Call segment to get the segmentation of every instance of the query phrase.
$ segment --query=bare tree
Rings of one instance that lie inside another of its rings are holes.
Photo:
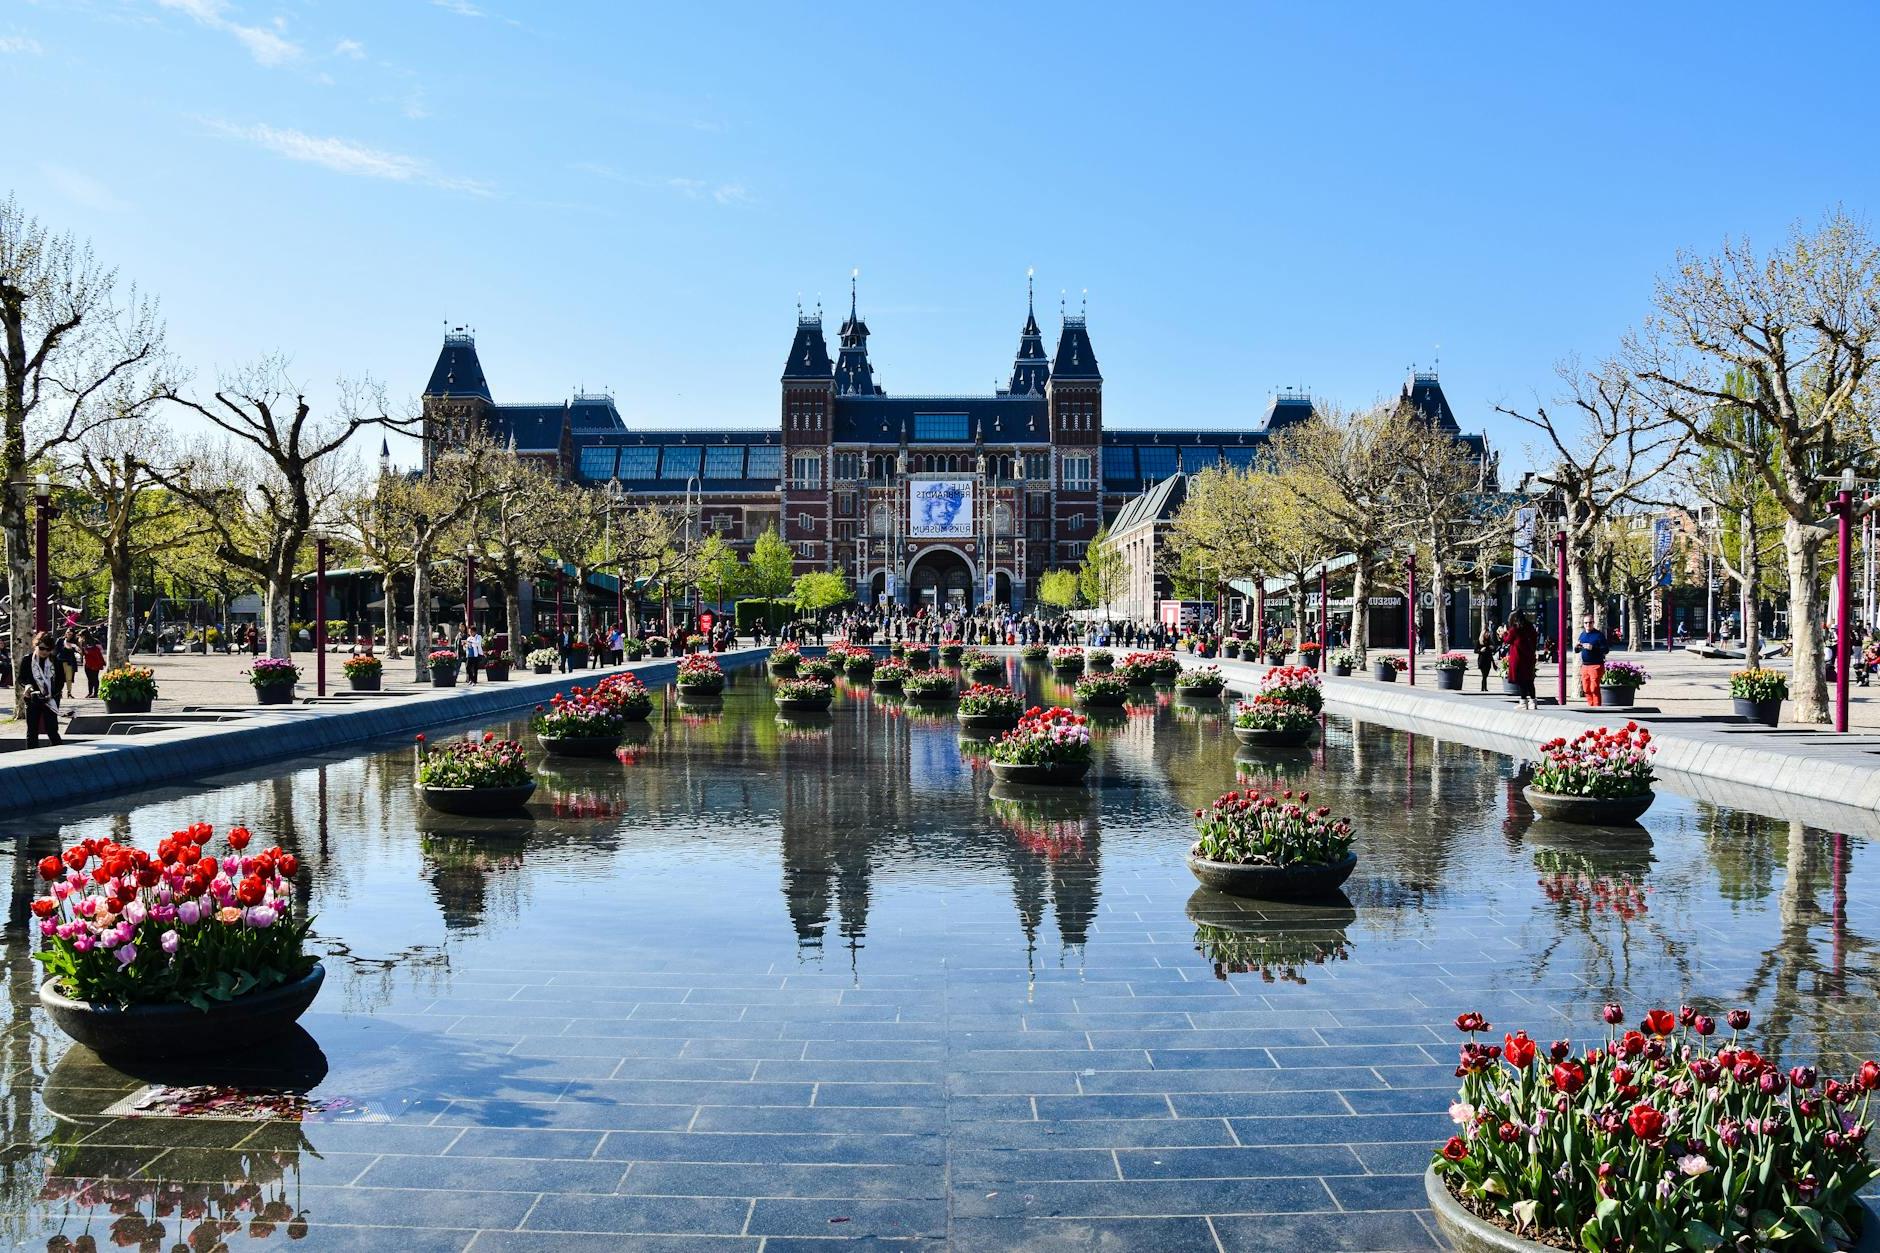
[[[490,462],[486,472],[486,489],[481,505],[468,522],[490,574],[502,584],[507,608],[507,630],[510,650],[519,666],[526,659],[528,636],[522,617],[522,588],[541,569],[541,554],[548,541],[548,516],[561,483],[540,463],[505,452]]]
[[[1681,457],[1685,444],[1684,429],[1662,417],[1635,376],[1624,365],[1609,361],[1587,370],[1571,357],[1556,368],[1565,388],[1555,414],[1538,405],[1531,415],[1497,405],[1497,409],[1541,431],[1548,443],[1534,459],[1547,467],[1540,479],[1559,494],[1566,514],[1561,524],[1567,536],[1571,621],[1577,624],[1588,611],[1603,628],[1604,609],[1592,606],[1588,586],[1589,566],[1601,528],[1614,512],[1629,506],[1665,506],[1671,502],[1648,487],[1656,481],[1661,489],[1668,482],[1660,477]]]
[[[0,536],[4,541],[13,656],[26,657],[30,633],[28,501],[31,475],[98,426],[121,418],[132,378],[153,395],[169,386],[163,351],[164,330],[155,304],[132,288],[120,295],[116,272],[99,266],[89,248],[70,235],[51,234],[10,196],[0,204],[0,486]]]
[[[163,480],[201,506],[217,531],[217,557],[256,578],[263,587],[263,622],[269,655],[286,659],[295,578],[304,541],[315,523],[339,494],[342,483],[336,456],[358,430],[370,426],[406,426],[410,420],[388,417],[383,389],[368,381],[339,380],[331,417],[316,419],[308,402],[288,378],[285,360],[271,355],[226,378],[208,403],[171,391],[165,398],[201,417],[230,438],[226,456],[209,449],[196,466]]]
[[[1401,425],[1399,504],[1405,515],[1405,529],[1417,542],[1429,588],[1434,594],[1434,647],[1438,654],[1450,650],[1452,642],[1444,600],[1453,572],[1461,532],[1470,529],[1479,509],[1485,462],[1454,436],[1413,418]]]
[[[460,550],[460,543],[473,543],[473,529],[464,525],[490,493],[493,463],[506,456],[481,431],[470,431],[446,449],[434,454],[424,472],[408,477],[389,477],[380,483],[375,500],[388,529],[402,530],[412,590],[411,644],[415,678],[422,682],[429,676],[428,654],[431,636],[431,570],[434,563]]]
[[[1738,587],[1746,657],[1760,659],[1761,645],[1759,608],[1765,583],[1780,577],[1769,565],[1779,559],[1776,538],[1782,528],[1782,512],[1776,505],[1763,478],[1762,465],[1776,455],[1773,445],[1757,411],[1734,402],[1712,406],[1711,423],[1725,439],[1705,440],[1686,468],[1687,487],[1712,514],[1700,532],[1704,548]],[[1740,393],[1750,385],[1740,372],[1734,372],[1726,381],[1726,389]]]
[[[1760,256],[1747,240],[1728,240],[1713,257],[1680,253],[1675,269],[1657,283],[1655,315],[1628,342],[1629,356],[1662,410],[1703,446],[1754,457],[1751,440],[1711,421],[1715,405],[1737,405],[1753,411],[1774,453],[1757,463],[1761,476],[1782,513],[1794,662],[1790,694],[1796,722],[1825,723],[1829,715],[1824,669],[1820,555],[1831,529],[1824,524],[1835,478],[1844,468],[1872,464],[1876,450],[1872,390],[1880,346],[1880,248],[1864,225],[1837,208],[1812,230],[1797,226],[1778,250]],[[1746,374],[1752,386],[1731,390],[1730,372]]]

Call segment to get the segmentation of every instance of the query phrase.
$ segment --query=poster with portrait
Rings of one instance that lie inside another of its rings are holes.
[[[973,533],[973,481],[969,479],[946,479],[942,480],[915,480],[910,486],[909,536],[919,539],[942,538],[970,538]]]

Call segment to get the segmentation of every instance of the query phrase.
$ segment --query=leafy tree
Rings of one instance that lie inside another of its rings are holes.
[[[754,595],[770,599],[780,599],[790,594],[794,577],[794,555],[774,525],[765,529],[755,542],[748,564],[747,588]]]
[[[801,612],[819,614],[853,599],[853,595],[847,580],[842,574],[830,572],[811,572],[795,576],[792,591],[792,600]]]
[[[1038,581],[1037,594],[1039,600],[1061,610],[1068,611],[1076,605],[1079,594],[1080,579],[1078,571],[1069,569],[1057,569],[1044,572]]]
[[[734,599],[740,595],[744,577],[744,568],[737,553],[720,534],[714,532],[707,536],[699,552],[699,564],[706,578],[714,588],[714,603],[721,606],[726,603],[727,597]]]
[[[1109,616],[1111,604],[1122,592],[1127,572],[1125,557],[1107,543],[1108,528],[1101,525],[1086,549],[1078,573],[1080,595],[1087,605],[1103,607],[1105,615]]]

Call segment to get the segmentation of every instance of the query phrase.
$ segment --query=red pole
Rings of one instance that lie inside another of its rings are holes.
[[[37,506],[35,516],[35,602],[34,613],[35,631],[48,633],[52,627],[50,595],[49,556],[50,488],[48,477],[41,474],[37,481]]]
[[[1850,633],[1850,601],[1851,520],[1852,493],[1843,489],[1837,494],[1838,542],[1836,640],[1836,691],[1835,730],[1843,733],[1848,730],[1849,708],[1848,676],[1852,641]]]
[[[1327,575],[1325,567],[1321,565],[1319,584],[1320,605],[1319,610],[1319,668],[1323,673],[1328,667],[1327,655],[1329,604],[1327,588]]]
[[[558,638],[564,629],[565,579],[565,570],[558,562],[557,569],[557,589],[556,622]]]
[[[1406,611],[1407,615],[1407,638],[1408,682],[1413,687],[1416,682],[1416,658],[1417,636],[1415,560],[1413,552],[1406,558],[1407,580]]]
[[[327,540],[323,536],[315,536],[316,558],[315,607],[314,639],[316,654],[316,677],[317,695],[322,698],[326,693],[326,649],[327,645],[325,616]]]
[[[1558,535],[1556,568],[1557,584],[1557,624],[1556,647],[1558,668],[1557,685],[1557,702],[1563,709],[1567,703],[1567,683],[1566,636],[1569,624],[1567,576],[1567,550],[1568,538],[1566,530],[1562,529]]]
[[[1263,582],[1255,582],[1255,612],[1254,637],[1257,652],[1263,661],[1266,653],[1264,635],[1264,591]]]
[[[465,629],[466,636],[474,630],[474,601],[476,597],[477,578],[476,573],[476,561],[473,554],[466,553],[466,584]]]

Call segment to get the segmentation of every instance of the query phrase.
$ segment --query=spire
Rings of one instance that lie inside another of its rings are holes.
[[[459,326],[448,332],[424,393],[428,396],[475,396],[487,401],[492,399],[476,352],[474,336],[467,328]]]
[[[1062,315],[1062,327],[1054,361],[1051,368],[1052,377],[1060,380],[1101,381],[1101,375],[1093,348],[1087,332],[1086,317],[1083,313],[1072,315],[1065,311]]]
[[[1018,395],[1043,395],[1050,376],[1050,366],[1035,317],[1035,300],[1033,286],[1033,270],[1027,269],[1027,317],[1021,332],[1020,342],[1015,358],[1008,393]]]
[[[800,380],[818,380],[826,382],[831,376],[831,364],[823,331],[820,308],[813,314],[804,314],[799,300],[796,332],[782,377],[785,381]]]
[[[865,344],[870,333],[865,323],[859,318],[857,300],[858,269],[853,269],[851,275],[851,312],[839,330],[840,352],[834,369],[837,395],[879,395],[883,392],[874,382]]]

